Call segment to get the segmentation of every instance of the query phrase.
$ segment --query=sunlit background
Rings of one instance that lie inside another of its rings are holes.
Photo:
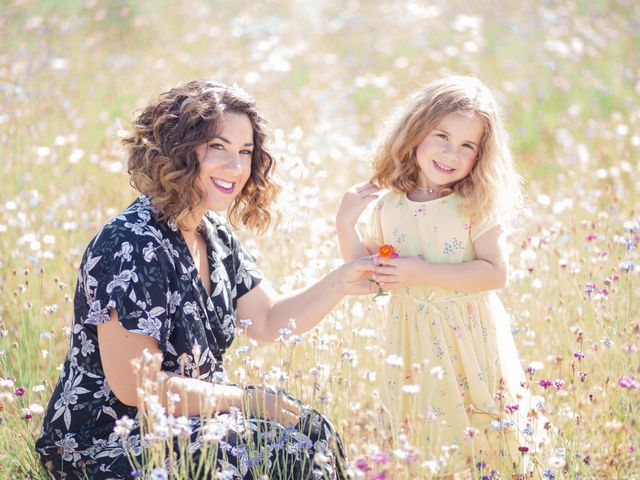
[[[524,365],[543,366],[530,379],[532,392],[546,397],[549,416],[557,428],[548,457],[541,458],[539,472],[549,478],[632,478],[640,474],[638,409],[640,372],[637,249],[640,233],[640,4],[635,1],[358,1],[354,0],[224,1],[1,1],[0,15],[0,478],[40,478],[32,445],[67,347],[77,266],[90,238],[137,195],[129,185],[117,131],[128,128],[134,111],[163,90],[194,77],[236,83],[255,96],[270,122],[279,182],[283,188],[278,207],[283,220],[263,237],[239,233],[273,284],[283,292],[306,284],[340,262],[333,220],[341,194],[349,185],[368,178],[371,147],[385,120],[406,95],[422,84],[451,73],[476,75],[498,93],[529,202],[518,232],[511,239],[511,284],[500,294],[512,316],[512,328]],[[369,462],[373,473],[386,471],[390,478],[428,478],[436,459],[413,439],[389,445],[375,405],[380,370],[385,362],[379,306],[368,298],[345,300],[316,330],[304,335],[300,344],[288,342],[231,352],[227,369],[238,382],[266,380],[283,385],[330,416],[347,443],[350,459]],[[391,459],[382,465],[371,461],[375,453],[387,453]]]

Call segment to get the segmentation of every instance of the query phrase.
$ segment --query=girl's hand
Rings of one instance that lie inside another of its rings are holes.
[[[374,270],[373,256],[363,257],[363,258],[346,263],[340,267],[336,271],[338,275],[342,295],[361,295],[374,293],[375,287],[369,279],[371,278]]]
[[[357,222],[360,215],[369,203],[377,198],[376,194],[380,189],[375,185],[371,183],[359,183],[348,189],[343,196],[336,217],[336,224],[340,227],[353,227]]]
[[[297,425],[300,413],[300,407],[281,392],[272,387],[253,386],[244,390],[245,415],[249,415],[268,420],[275,421],[283,425]]]
[[[404,287],[409,287],[426,283],[425,277],[425,273],[428,268],[429,264],[423,256],[387,258],[377,256],[373,258],[375,265],[373,279],[377,281],[383,290],[387,290]]]

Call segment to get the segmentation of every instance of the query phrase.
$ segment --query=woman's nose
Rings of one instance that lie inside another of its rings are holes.
[[[239,153],[230,153],[226,160],[225,166],[226,170],[236,172],[241,172],[242,168],[241,158]]]

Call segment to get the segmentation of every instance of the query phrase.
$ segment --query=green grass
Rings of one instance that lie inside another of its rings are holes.
[[[332,223],[343,188],[365,178],[366,152],[385,118],[404,96],[421,84],[448,73],[474,73],[499,93],[530,201],[531,216],[522,219],[522,229],[510,239],[512,280],[501,296],[514,318],[515,338],[525,366],[537,360],[546,366],[532,382],[532,390],[547,397],[549,416],[560,431],[553,438],[552,453],[565,459],[566,467],[551,467],[557,478],[631,478],[637,474],[639,434],[637,404],[638,391],[618,386],[620,375],[640,375],[637,271],[622,272],[620,262],[638,261],[638,231],[624,230],[624,221],[639,221],[640,195],[637,184],[640,128],[638,77],[640,8],[632,2],[501,2],[442,2],[422,18],[422,10],[401,2],[330,2],[308,6],[298,2],[210,1],[97,2],[5,1],[0,9],[0,159],[0,378],[12,377],[27,395],[17,398],[8,387],[0,390],[0,478],[40,478],[32,446],[41,419],[23,420],[23,409],[34,403],[46,404],[66,352],[77,266],[85,246],[101,225],[135,198],[124,171],[112,171],[113,163],[124,161],[116,134],[118,120],[126,130],[133,111],[158,92],[195,76],[239,83],[257,98],[278,132],[273,148],[280,162],[278,176],[285,190],[282,224],[254,242],[261,269],[280,287],[296,287],[323,273],[338,255]],[[291,362],[281,363],[281,345],[258,347],[249,358],[229,352],[229,371],[237,380],[254,381],[273,364],[288,371],[291,392],[325,412],[339,429],[353,459],[402,448],[399,444],[388,445],[376,415],[373,392],[379,386],[364,377],[381,369],[382,326],[369,299],[347,299],[291,353]],[[391,478],[427,478],[418,465],[405,465],[394,455],[386,468]],[[479,16],[478,29],[453,30],[459,15]],[[565,380],[565,388],[543,390],[536,384],[542,378]],[[357,77],[386,79],[385,86],[354,84]],[[355,351],[359,362],[351,366],[343,357],[344,348]],[[296,156],[309,173],[301,178],[291,166]],[[308,373],[318,360],[328,366],[315,378]],[[270,62],[271,54],[290,64],[288,72]],[[77,163],[69,163],[69,156],[80,148],[84,153]],[[540,193],[549,196],[550,205],[536,201]],[[372,329],[377,337],[360,336],[363,328]],[[255,83],[244,79],[250,71],[259,74]],[[568,199],[574,204],[562,210],[557,202]],[[572,356],[578,349],[587,355],[580,362]],[[591,296],[584,292],[590,282],[597,286]],[[309,236],[309,219],[319,226]],[[55,236],[55,243],[44,243],[45,235]],[[304,133],[289,138],[297,126]],[[477,46],[465,51],[465,41]],[[610,173],[598,179],[600,168]]]

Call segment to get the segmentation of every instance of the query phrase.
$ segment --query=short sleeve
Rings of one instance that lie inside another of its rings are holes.
[[[384,205],[385,197],[379,199],[371,211],[366,227],[365,236],[365,240],[369,240],[377,245],[382,245],[384,242],[381,219],[382,211]]]
[[[470,233],[470,238],[472,243],[482,236],[482,235],[498,225],[495,219],[490,218],[478,219],[477,220],[473,218],[469,221],[471,222]]]
[[[93,325],[104,323],[109,320],[109,311],[114,308],[118,314],[118,318],[123,327],[133,333],[149,336],[158,340],[161,350],[168,340],[169,330],[168,300],[171,296],[167,288],[167,276],[160,257],[164,249],[154,239],[131,232],[122,232],[107,225],[90,245],[81,266],[80,278],[89,309],[83,323]]]
[[[235,236],[231,234],[232,243],[231,244],[233,259],[234,257],[235,271],[236,299],[241,297],[260,283],[264,277],[262,273],[258,268],[256,264],[255,259],[241,244]]]

